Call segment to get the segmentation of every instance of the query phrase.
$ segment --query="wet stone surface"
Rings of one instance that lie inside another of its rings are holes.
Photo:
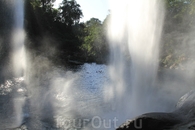
[[[155,113],[147,113],[139,116],[134,119],[130,120],[127,122],[123,124],[118,128],[116,130],[158,130],[194,130],[195,128],[195,90],[191,90],[190,92],[181,97],[176,107],[176,110],[170,113],[159,113],[161,112]],[[136,124],[139,123],[139,125]]]

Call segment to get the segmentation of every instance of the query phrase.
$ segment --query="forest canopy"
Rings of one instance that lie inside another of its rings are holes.
[[[49,45],[58,49],[59,50],[58,54],[60,58],[66,61],[73,60],[77,59],[78,61],[87,62],[93,62],[104,63],[108,54],[108,46],[105,37],[105,33],[103,32],[104,28],[103,22],[96,18],[92,18],[84,23],[79,21],[84,15],[82,12],[81,6],[74,0],[63,0],[58,9],[53,7],[54,0],[30,0],[26,2],[26,13],[25,17],[26,23],[26,29],[29,35],[28,35],[32,40],[37,39],[39,40],[34,42],[28,47],[35,48],[39,48],[45,44],[40,42],[43,37],[50,37],[49,41],[50,41]],[[53,37],[53,42],[51,43],[52,39]]]
[[[62,61],[65,63],[71,60],[76,60],[82,62],[89,62],[106,63],[109,54],[109,50],[108,41],[106,35],[107,31],[106,27],[109,23],[108,22],[109,17],[112,15],[110,11],[104,21],[101,21],[97,18],[92,18],[85,22],[80,22],[80,19],[85,15],[82,11],[82,8],[76,0],[63,0],[58,9],[53,7],[55,0],[25,0],[25,29],[27,37],[26,43],[26,47],[36,53],[36,55],[42,54],[46,55],[55,62]],[[195,0],[165,0],[166,12],[162,40],[161,49],[160,65],[161,67],[174,68],[182,67],[182,63],[187,60],[194,61],[194,59],[192,55],[194,50],[194,45],[192,37],[194,33],[195,19]],[[0,3],[0,14],[1,18],[0,23],[0,33],[2,38],[7,37],[1,43],[1,53],[0,58],[2,65],[5,61],[6,57],[9,57],[9,34],[13,24],[7,24],[8,21],[13,21],[13,12],[8,3],[9,0],[2,0]]]

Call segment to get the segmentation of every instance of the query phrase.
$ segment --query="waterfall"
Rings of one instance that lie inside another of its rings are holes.
[[[25,48],[24,45],[25,38],[24,23],[24,0],[15,0],[11,2],[13,2],[14,18],[12,36],[12,60],[13,72],[13,76],[16,78],[20,77],[24,77],[25,72],[26,68]],[[13,99],[14,107],[14,114],[12,127],[16,127],[22,124],[23,116],[23,107],[25,100],[24,98],[15,98]]]
[[[14,2],[14,24],[13,29],[12,46],[12,50],[13,52],[12,57],[14,76],[18,77],[20,76],[24,76],[25,68],[26,65],[24,45],[25,35],[24,28],[24,1],[22,0],[17,0],[15,1]]]
[[[160,100],[158,97],[155,86],[156,77],[158,69],[159,47],[163,23],[164,17],[164,12],[163,3],[159,0],[124,0],[119,2],[115,0],[116,1],[110,1],[111,11],[110,25],[108,28],[108,36],[110,44],[110,48],[111,54],[109,70],[111,80],[111,84],[106,88],[105,93],[105,100],[109,102],[115,100],[112,103],[113,110],[120,111],[118,116],[124,119],[130,118],[143,113],[151,111],[158,111],[164,109],[162,104],[158,105]]]

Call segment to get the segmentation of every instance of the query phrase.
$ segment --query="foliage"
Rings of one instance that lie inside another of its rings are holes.
[[[166,0],[166,7],[167,9],[164,28],[163,41],[164,45],[163,43],[161,50],[161,56],[160,65],[164,67],[173,68],[180,68],[185,69],[184,65],[190,60],[188,59],[192,60],[194,49],[191,48],[195,48],[193,37],[195,24],[195,1],[193,0]]]
[[[63,1],[59,9],[60,9],[60,18],[61,18],[60,20],[61,22],[66,24],[67,26],[71,26],[77,23],[79,23],[80,18],[83,16],[82,12],[80,8],[80,5],[78,4],[77,3],[75,0],[63,0]]]
[[[80,23],[80,19],[84,16],[83,15],[80,5],[74,0],[63,0],[61,4],[58,9],[53,8],[53,2],[56,0],[25,0],[25,28],[28,38],[28,42],[26,42],[26,46],[30,49],[38,51],[44,54],[48,54],[50,50],[54,48],[58,50],[57,58],[52,59],[59,59],[68,62],[68,60],[80,60],[86,62],[101,62],[105,63],[107,57],[109,52],[108,47],[106,35],[106,29],[109,24],[109,14],[103,22],[96,18],[92,18],[88,21],[84,23]],[[161,50],[160,64],[162,67],[175,68],[182,67],[188,60],[195,61],[193,54],[195,46],[194,40],[195,28],[195,0],[165,0],[166,8],[166,13],[164,25],[164,31],[162,39]],[[13,11],[8,1],[13,1],[11,0],[0,0],[0,14],[1,18],[0,23],[0,60],[1,64],[5,63],[5,59],[9,57],[11,33],[13,22]]]
[[[104,31],[104,27],[100,20],[96,18],[91,18],[90,20],[85,23],[85,27],[86,26],[84,30],[85,34],[85,37],[83,39],[83,43],[81,47],[82,51],[83,49],[85,53],[88,57],[92,57],[93,59],[97,59],[101,61],[103,60],[108,52],[108,45],[106,41],[106,36]]]
[[[194,26],[195,10],[195,1],[193,0],[167,0],[166,3],[167,12],[166,19],[166,23],[164,23],[168,26],[169,30],[177,30],[184,29],[180,31],[186,31],[192,26]]]
[[[31,3],[34,8],[39,7],[40,7],[44,10],[46,11],[51,9],[53,7],[53,3],[57,0],[30,0]]]
[[[79,4],[74,0],[63,0],[58,9],[53,8],[52,4],[53,0],[30,0],[26,2],[26,13],[25,17],[26,21],[26,28],[28,35],[32,42],[28,42],[28,47],[38,50],[43,47],[45,43],[40,41],[44,41],[45,37],[51,37],[48,39],[56,39],[49,41],[49,45],[58,49],[58,57],[66,61],[75,59],[87,62],[92,61],[97,62],[101,62],[105,59],[104,57],[108,54],[107,45],[105,39],[102,22],[99,20],[94,18],[90,20],[85,23],[80,23],[80,18],[82,18],[83,14]],[[45,54],[47,52],[41,51]]]

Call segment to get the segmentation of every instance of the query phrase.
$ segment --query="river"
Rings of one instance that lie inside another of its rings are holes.
[[[115,98],[107,100],[108,96],[106,93],[110,88],[111,81],[108,74],[108,66],[106,65],[92,63],[90,64],[86,63],[83,65],[77,66],[71,69],[65,70],[60,68],[52,67],[53,70],[43,73],[42,77],[35,77],[30,84],[25,83],[25,78],[23,77],[10,79],[0,86],[0,129],[10,129],[14,128],[14,130],[18,129],[25,130],[77,130],[113,130],[126,120],[126,117],[132,118],[132,116],[128,114],[128,110],[122,107],[117,107],[117,104],[122,104]],[[151,108],[157,108],[150,111],[162,111],[167,112],[175,109],[175,105],[180,97],[182,95],[189,90],[193,83],[188,82],[187,85],[184,78],[178,72],[174,74],[174,71],[169,70],[161,72],[160,77],[161,81],[155,86],[157,90],[160,86],[167,86],[158,91],[151,92],[157,96],[148,103],[153,104]],[[131,106],[131,102],[125,102],[121,105]],[[181,91],[174,95],[175,89],[179,89]],[[180,89],[185,86],[185,89]],[[124,101],[126,96],[124,95]]]
[[[67,71],[63,71],[58,68],[54,68],[53,71],[47,73],[47,80],[43,81],[46,83],[39,83],[39,86],[35,88],[30,88],[24,84],[25,80],[24,77],[16,78],[7,81],[1,85],[1,91],[0,110],[1,120],[0,127],[4,129],[9,128],[15,128],[20,126],[21,129],[39,130],[48,129],[54,129],[58,130],[65,129],[72,129],[76,130],[85,129],[96,129],[111,128],[116,127],[117,118],[116,120],[113,116],[111,119],[110,115],[113,115],[114,110],[112,104],[108,104],[105,100],[104,93],[106,85],[110,82],[107,73],[107,66],[93,63],[88,65],[87,63]],[[17,118],[21,118],[23,119],[19,122]],[[15,109],[15,107],[21,108],[22,110]]]

